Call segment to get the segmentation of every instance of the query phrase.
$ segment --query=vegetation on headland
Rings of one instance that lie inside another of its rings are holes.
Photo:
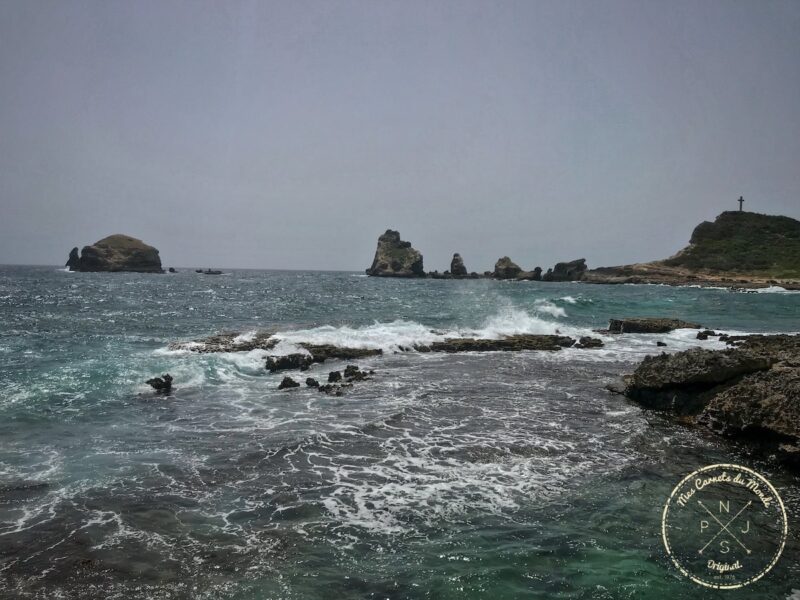
[[[726,211],[720,214],[714,222],[704,222],[696,227],[690,240],[690,245],[674,256],[661,262],[667,266],[691,269],[742,274],[757,274],[778,278],[800,278],[800,221],[784,216],[776,216],[747,212]]]

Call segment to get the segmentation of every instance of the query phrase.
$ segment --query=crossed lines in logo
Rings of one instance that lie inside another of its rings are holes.
[[[751,552],[736,536],[729,528],[733,523],[750,505],[753,501],[749,501],[725,524],[723,524],[712,511],[707,508],[699,499],[698,504],[720,525],[720,529],[708,541],[698,552],[698,554],[702,555],[704,550],[721,534],[725,532],[734,540],[749,554],[751,554]]]

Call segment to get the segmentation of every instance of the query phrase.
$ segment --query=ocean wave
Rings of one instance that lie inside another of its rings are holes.
[[[557,306],[548,301],[537,302],[535,314],[513,307],[509,307],[488,318],[477,328],[435,329],[415,321],[399,320],[388,322],[376,322],[372,325],[357,327],[346,325],[336,327],[329,325],[308,329],[275,332],[275,336],[281,342],[271,354],[284,354],[288,348],[302,344],[322,345],[327,344],[343,347],[378,349],[390,352],[418,345],[426,345],[449,338],[470,338],[497,339],[507,336],[522,334],[539,334],[543,335],[564,334],[586,335],[586,330],[565,326],[542,317],[541,313],[557,317],[565,317],[566,313],[563,308]]]

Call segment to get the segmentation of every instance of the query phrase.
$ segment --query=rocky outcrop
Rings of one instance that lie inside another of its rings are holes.
[[[515,279],[523,270],[507,256],[504,256],[496,262],[492,276],[497,279]]]
[[[399,231],[388,230],[379,237],[376,251],[371,267],[366,270],[367,275],[381,277],[425,277],[422,254],[411,246],[410,242],[401,240]]]
[[[671,355],[664,354],[645,358],[632,375],[625,379],[624,394],[648,408],[665,411],[706,427],[719,434],[744,438],[752,441],[791,466],[800,469],[800,336],[778,335],[729,337],[731,348],[724,350],[693,349]]]
[[[278,386],[278,390],[295,388],[300,387],[300,384],[290,377],[285,376]]]
[[[515,278],[516,280],[525,281],[537,281],[541,280],[542,276],[542,268],[537,266],[533,271],[521,271]]]
[[[607,333],[617,334],[628,333],[667,333],[677,329],[689,328],[694,329],[700,329],[701,325],[677,319],[653,317],[610,319]]]
[[[80,259],[78,247],[74,247],[69,254],[68,260],[64,266],[71,271],[80,271]]]
[[[450,273],[455,277],[466,277],[468,273],[463,260],[459,253],[455,253],[452,259],[450,269]]]
[[[126,235],[118,234],[106,237],[92,245],[83,247],[79,258],[75,247],[71,252],[66,266],[72,271],[91,272],[122,272],[163,273],[159,253],[157,249],[144,243],[140,240]]]
[[[448,353],[469,352],[537,350],[556,351],[573,346],[577,342],[572,338],[565,336],[553,335],[521,334],[495,339],[471,338],[453,338],[427,345],[417,345],[414,349],[421,352],[444,352]]]
[[[582,279],[587,269],[585,259],[581,258],[573,261],[557,263],[553,269],[548,269],[547,273],[542,278],[543,281],[577,281]]]
[[[165,374],[162,376],[149,379],[146,383],[152,387],[158,394],[167,395],[171,394],[173,378],[170,374]]]

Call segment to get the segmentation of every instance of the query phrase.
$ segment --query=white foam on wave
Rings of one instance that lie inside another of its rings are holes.
[[[565,296],[561,298],[560,299],[560,300],[569,304],[573,304],[573,305],[577,303],[577,299],[572,296]]]
[[[783,287],[774,285],[769,287],[761,288],[747,289],[746,292],[767,293],[792,294],[796,294],[800,293],[800,290],[788,290]]]
[[[329,325],[309,329],[277,332],[274,336],[282,341],[269,353],[283,354],[303,351],[297,348],[301,343],[312,344],[329,344],[344,347],[378,349],[391,352],[397,349],[429,344],[449,338],[472,338],[497,339],[507,336],[523,334],[568,334],[585,335],[588,331],[559,324],[541,317],[539,312],[560,317],[567,315],[564,310],[547,301],[542,301],[537,307],[536,315],[512,306],[507,307],[497,314],[487,318],[481,326],[475,329],[467,328],[440,330],[410,320],[397,320],[389,322],[376,322],[371,325],[359,327],[346,325],[337,327]]]
[[[541,299],[535,301],[535,306],[536,312],[550,315],[557,318],[565,318],[567,314],[564,308],[558,306],[547,300]]]

